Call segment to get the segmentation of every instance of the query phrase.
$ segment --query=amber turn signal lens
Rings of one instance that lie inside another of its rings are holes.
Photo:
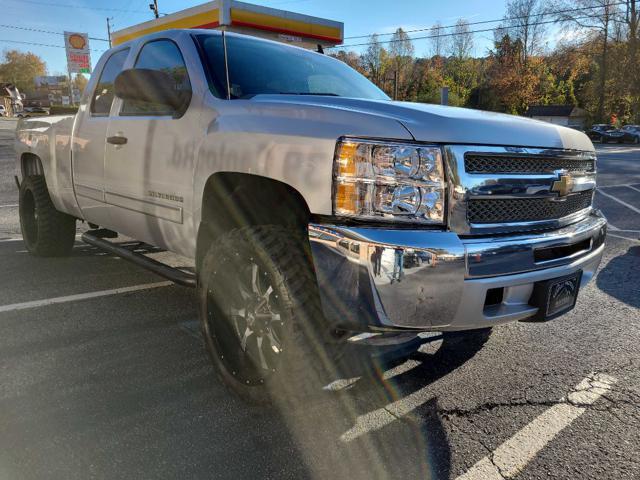
[[[356,174],[356,156],[358,144],[354,143],[341,143],[339,147],[338,158],[338,176],[343,177],[354,177]]]
[[[345,214],[352,214],[356,213],[357,203],[357,189],[355,183],[340,183],[336,185],[335,200],[335,207],[336,213]]]

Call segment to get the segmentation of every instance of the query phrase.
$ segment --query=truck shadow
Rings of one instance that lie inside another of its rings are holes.
[[[435,344],[421,347],[407,358],[377,359],[373,373],[338,391],[319,393],[318,398],[267,408],[247,405],[228,393],[214,375],[201,340],[185,334],[179,326],[197,318],[193,289],[173,287],[128,297],[107,298],[90,303],[58,306],[5,317],[0,359],[7,371],[26,374],[4,401],[0,422],[6,434],[0,448],[16,459],[28,459],[33,468],[33,478],[80,478],[90,468],[98,477],[191,478],[308,478],[317,479],[450,478],[452,465],[449,427],[443,423],[437,394],[429,386],[469,361],[481,348],[489,336],[458,345],[453,356],[437,349]],[[87,282],[94,271],[123,273],[142,282],[148,272],[127,266],[89,246],[76,247],[71,259],[46,261],[16,256],[12,271],[28,270],[24,275],[31,283],[56,272],[58,281],[78,281],[78,265],[85,265],[82,277]],[[73,451],[74,462],[67,461]],[[130,248],[140,248],[136,241]]]
[[[430,391],[429,386],[470,360],[488,340],[489,333],[485,332],[474,339],[461,343],[454,348],[435,350],[435,345],[425,345],[408,358],[398,358],[394,360],[377,360],[375,375],[364,377],[338,392],[332,392],[316,400],[298,405],[293,410],[277,404],[273,413],[280,417],[295,440],[303,456],[319,452],[336,455],[336,461],[323,464],[317,462],[306,462],[311,468],[311,477],[319,478],[451,478],[451,449],[447,432],[439,413],[438,397]]]
[[[631,246],[624,255],[618,256],[610,260],[604,268],[598,274],[596,283],[599,289],[619,300],[633,307],[640,308],[640,296],[638,292],[638,284],[640,284],[640,246]]]

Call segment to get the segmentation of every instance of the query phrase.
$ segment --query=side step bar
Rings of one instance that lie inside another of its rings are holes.
[[[87,232],[83,234],[81,238],[84,242],[107,252],[118,256],[133,263],[151,271],[179,285],[196,288],[196,275],[180,270],[138,253],[117,245],[100,237]]]

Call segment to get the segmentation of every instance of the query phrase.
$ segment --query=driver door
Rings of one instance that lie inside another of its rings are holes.
[[[85,104],[81,106],[81,112],[77,116],[77,124],[74,131],[73,156],[73,175],[74,187],[78,204],[82,211],[84,218],[93,223],[107,227],[112,227],[104,194],[104,177],[105,143],[110,114],[114,98],[114,81],[117,75],[122,71],[129,54],[129,47],[113,52],[105,62],[96,85],[92,93]]]
[[[192,185],[199,116],[195,108],[188,108],[191,101],[191,84],[185,61],[177,44],[173,40],[161,38],[150,40],[141,47],[134,64],[134,69],[158,70],[169,74],[175,82],[174,87],[185,99],[185,105],[179,108],[137,100],[116,99],[117,114],[111,117],[108,128],[105,161],[105,199],[110,209],[112,219],[118,231],[139,240],[180,253],[184,246],[179,240],[184,237],[186,221],[185,216],[191,211]]]

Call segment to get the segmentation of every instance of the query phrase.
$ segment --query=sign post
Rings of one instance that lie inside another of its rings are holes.
[[[64,31],[65,43],[65,47],[67,58],[67,63],[69,78],[69,88],[71,103],[73,101],[72,73],[91,73],[91,64],[89,44],[88,34],[84,33],[70,32]]]

